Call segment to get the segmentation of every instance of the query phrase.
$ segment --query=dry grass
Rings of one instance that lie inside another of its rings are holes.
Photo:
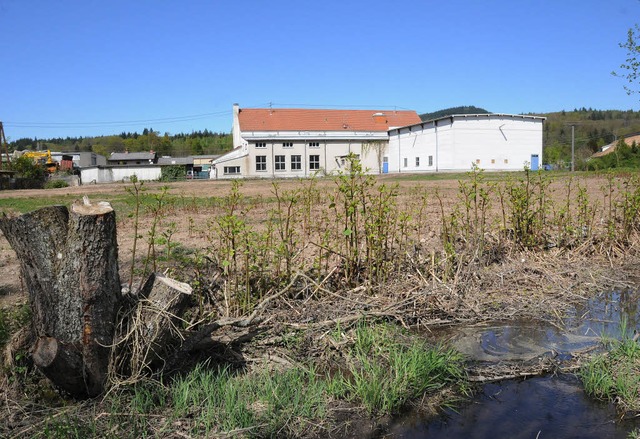
[[[200,303],[185,322],[188,327],[217,319],[250,315],[255,305],[288,285],[286,292],[260,310],[266,332],[239,350],[231,346],[249,371],[267,365],[282,367],[303,366],[309,361],[331,368],[341,347],[327,335],[338,327],[347,332],[364,318],[394,322],[406,328],[430,329],[436,326],[522,318],[546,320],[558,325],[569,308],[606,289],[636,287],[636,267],[640,261],[638,224],[630,220],[638,201],[627,196],[637,192],[638,182],[627,176],[581,175],[575,179],[551,178],[543,183],[525,182],[523,174],[468,176],[463,180],[395,179],[387,175],[362,184],[354,198],[358,216],[350,219],[340,183],[331,179],[278,182],[277,193],[269,181],[247,181],[238,190],[242,199],[230,209],[231,182],[178,182],[163,190],[161,184],[146,184],[149,206],[153,207],[153,195],[165,194],[167,203],[156,213],[150,207],[141,211],[137,258],[132,258],[134,217],[118,211],[118,237],[122,283],[128,283],[133,264],[134,288],[144,276],[142,268],[149,249],[147,231],[156,223],[157,231],[152,237],[158,270],[192,284]],[[538,188],[518,200],[530,202],[530,235],[520,240],[514,223],[514,201],[508,202],[510,186]],[[77,196],[88,194],[94,200],[125,195],[122,184],[71,189]],[[10,279],[18,264],[1,237],[0,279]],[[369,216],[376,205],[372,202],[382,184],[394,193],[381,206],[387,215]],[[16,404],[8,399],[3,410],[8,411],[23,407],[18,389],[5,383]],[[4,297],[21,297],[20,282],[4,282]],[[43,192],[25,191],[17,193],[0,192],[0,197],[39,197]],[[386,229],[367,228],[367,218],[382,221]],[[286,209],[291,197],[298,197],[292,213]],[[221,339],[228,330],[230,340],[236,339],[230,327],[221,329]],[[486,190],[487,204],[479,204],[481,189]],[[46,197],[55,197],[54,189],[46,192]],[[351,240],[356,227],[359,241]],[[377,240],[382,230],[386,234],[383,241]],[[370,204],[357,204],[366,198]]]

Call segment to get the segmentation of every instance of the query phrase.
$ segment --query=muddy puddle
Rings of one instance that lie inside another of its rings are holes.
[[[592,400],[584,393],[581,383],[572,373],[556,373],[527,379],[505,380],[484,384],[471,400],[458,405],[455,410],[447,410],[437,419],[421,417],[418,413],[408,413],[398,419],[385,436],[397,438],[593,438],[626,438],[629,432],[640,426],[640,421],[619,421],[613,405]],[[472,364],[499,366],[505,364],[532,364],[548,358],[559,364],[570,361],[577,353],[600,348],[603,337],[620,338],[623,327],[631,334],[640,320],[638,305],[640,298],[636,292],[610,292],[599,296],[561,316],[553,317],[546,322],[527,321],[489,324],[443,330],[433,334],[438,340],[447,342],[468,356]]]

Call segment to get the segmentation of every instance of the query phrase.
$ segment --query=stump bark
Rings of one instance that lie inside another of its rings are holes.
[[[54,384],[75,397],[93,397],[103,392],[107,376],[110,350],[114,334],[116,316],[121,299],[121,286],[118,271],[118,266],[115,213],[108,203],[91,204],[86,200],[72,205],[70,210],[63,206],[46,207],[17,217],[1,216],[0,229],[18,256],[28,292],[36,341],[33,351],[34,363]]]
[[[158,369],[163,367],[167,356],[174,348],[182,342],[182,335],[180,331],[181,319],[191,300],[192,290],[191,286],[167,277],[160,273],[152,273],[138,295],[138,311],[137,318],[134,324],[140,332],[140,342],[145,346],[146,354],[138,367],[148,367],[152,369]]]

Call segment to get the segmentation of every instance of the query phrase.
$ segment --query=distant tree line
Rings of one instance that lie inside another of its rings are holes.
[[[228,133],[220,133],[207,130],[171,135],[167,133],[161,134],[151,128],[145,128],[141,134],[137,132],[123,132],[118,135],[87,137],[75,137],[40,139],[34,138],[22,138],[9,142],[9,149],[14,150],[50,150],[70,152],[90,151],[107,156],[114,152],[136,152],[154,150],[160,155],[167,155],[175,157],[194,155],[220,154],[232,149],[232,136]]]
[[[467,114],[489,114],[490,112],[482,108],[473,106],[459,106],[445,109],[430,113],[425,113],[419,115],[422,121],[432,120],[452,115]]]
[[[543,161],[547,164],[551,164],[560,167],[569,166],[571,159],[572,125],[574,129],[574,134],[576,165],[577,169],[586,169],[588,160],[592,154],[598,151],[604,146],[611,144],[626,136],[640,132],[640,112],[631,110],[601,110],[582,107],[573,110],[539,114],[535,115],[546,117],[543,133]]]

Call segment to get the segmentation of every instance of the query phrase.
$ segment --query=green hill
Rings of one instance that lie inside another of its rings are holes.
[[[430,113],[425,113],[419,115],[422,121],[432,120],[451,115],[466,114],[486,114],[491,113],[483,108],[472,106],[459,106],[445,109]]]
[[[570,166],[571,157],[572,125],[574,130],[576,169],[586,169],[588,159],[603,146],[607,145],[632,134],[640,132],[640,111],[626,110],[599,110],[582,108],[571,111],[564,111],[542,114],[536,113],[535,115],[546,117],[543,134],[543,163],[555,165],[560,168]]]

